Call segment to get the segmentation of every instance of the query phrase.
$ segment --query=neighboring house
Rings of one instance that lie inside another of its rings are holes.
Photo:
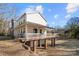
[[[32,37],[30,36],[36,35],[34,34],[39,35],[39,34],[46,35],[47,33],[47,28],[46,30],[47,26],[47,22],[42,16],[40,13],[25,13],[21,15],[16,22],[14,26],[15,26],[14,29],[14,36],[17,38],[27,38],[25,39],[30,38]]]

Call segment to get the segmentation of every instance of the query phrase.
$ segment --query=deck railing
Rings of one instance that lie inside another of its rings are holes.
[[[55,37],[58,35],[56,33],[52,34],[53,33],[42,34],[44,33],[40,34],[42,33],[27,33],[23,35],[23,33],[21,38],[23,39],[24,38],[27,40],[35,40],[48,38]]]
[[[41,36],[41,39],[43,35],[44,37],[44,34],[36,33],[27,33],[26,35],[26,39],[32,39],[30,40],[36,39],[40,39]]]
[[[31,40],[35,39],[33,40],[38,39],[43,39],[51,37],[54,37],[58,35],[49,33],[45,34],[35,33],[27,33],[26,36],[26,38],[27,40]]]

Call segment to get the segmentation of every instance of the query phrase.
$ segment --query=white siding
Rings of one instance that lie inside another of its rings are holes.
[[[25,15],[27,16],[27,21],[30,22],[42,25],[47,26],[47,22],[42,18],[44,17],[40,17],[42,16],[38,13],[34,13],[36,14],[29,14]]]
[[[26,13],[25,15],[20,18],[15,22],[15,30],[14,30],[14,34],[17,38],[19,33],[20,34],[20,31],[21,29],[25,28],[25,35],[26,35],[27,33],[33,33],[33,29],[37,28],[40,31],[41,28],[43,30],[43,33],[46,33],[46,31],[45,31],[45,27],[40,26],[40,25],[47,26],[47,23],[44,19],[39,13],[29,13],[30,14]],[[24,22],[31,22],[31,24],[30,25],[27,24],[25,27],[20,27],[20,28],[17,28],[19,25],[22,25],[20,23],[22,23],[23,24]],[[35,25],[33,25],[34,23],[36,23]],[[40,25],[36,25],[36,24],[40,24]],[[24,21],[25,20],[25,21]],[[33,23],[33,24],[32,24]],[[16,28],[17,28],[17,29]],[[26,37],[26,36],[25,36]]]

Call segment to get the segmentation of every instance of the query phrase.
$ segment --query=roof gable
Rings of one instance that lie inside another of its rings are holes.
[[[42,25],[47,26],[47,22],[42,16],[40,13],[26,13],[27,15],[26,14],[27,18],[26,16],[28,22],[36,23]]]

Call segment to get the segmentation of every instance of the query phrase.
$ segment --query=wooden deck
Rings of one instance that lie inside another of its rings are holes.
[[[32,37],[29,39],[25,40],[25,42],[23,44],[24,47],[28,48],[28,50],[31,50],[35,52],[37,48],[37,44],[41,44],[39,43],[41,42],[38,43],[39,40],[44,40],[44,44],[43,48],[47,49],[46,48],[49,46],[47,44],[47,40],[50,40],[51,42],[51,46],[55,46],[55,42],[58,37],[48,36],[44,37]],[[41,48],[40,45],[39,46],[39,48]],[[32,43],[31,44],[31,42],[32,42]]]

